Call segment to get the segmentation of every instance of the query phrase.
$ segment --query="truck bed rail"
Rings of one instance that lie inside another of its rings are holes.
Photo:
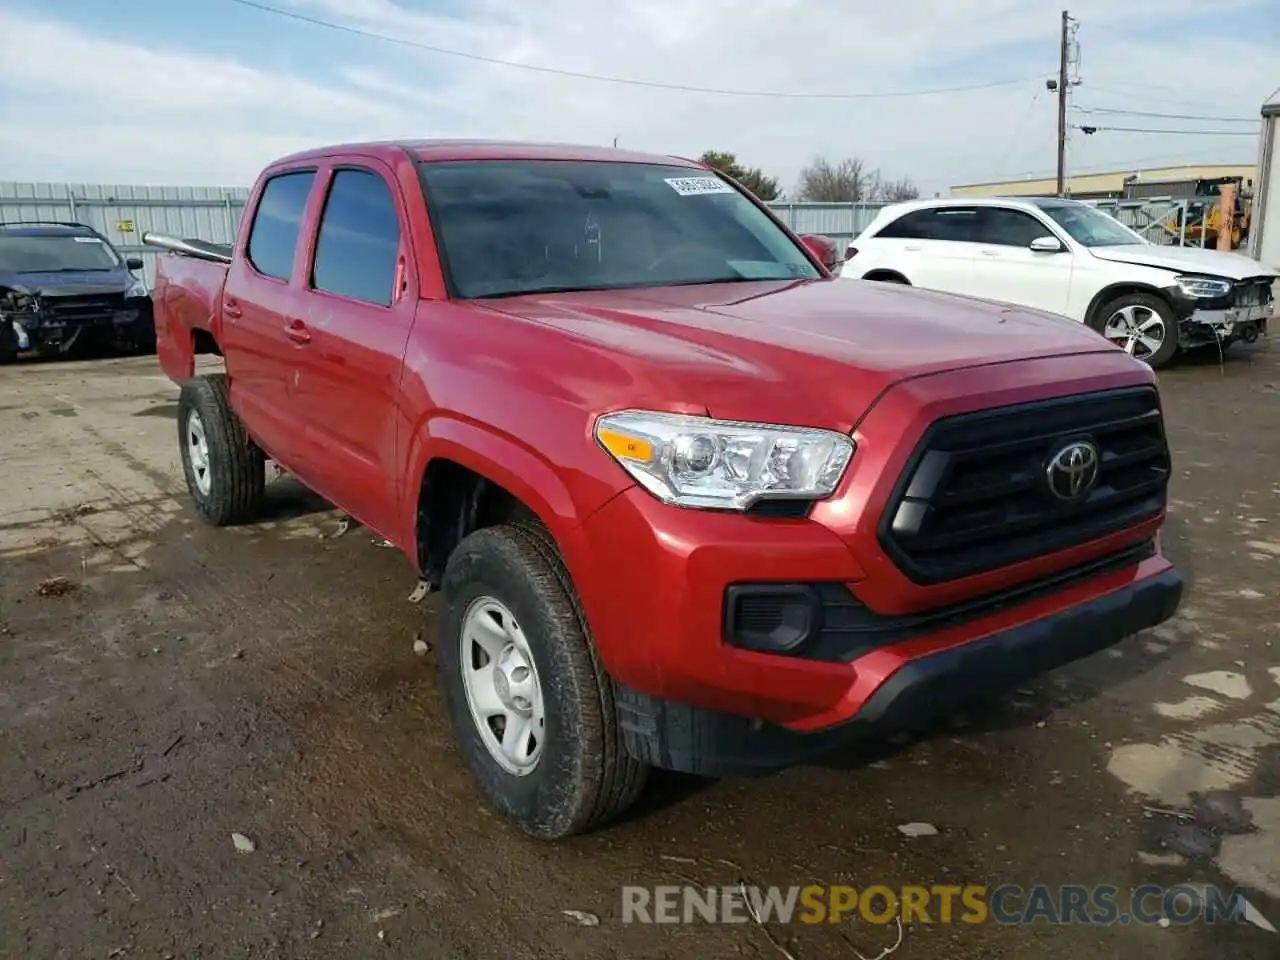
[[[177,254],[224,264],[230,264],[232,260],[233,246],[213,243],[196,239],[182,239],[152,232],[143,232],[142,239],[144,244],[164,249]]]

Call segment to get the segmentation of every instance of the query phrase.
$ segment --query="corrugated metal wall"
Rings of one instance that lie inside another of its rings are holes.
[[[232,243],[247,200],[248,188],[235,187],[107,185],[11,182],[0,181],[0,222],[46,220],[83,222],[101,231],[126,256],[140,255],[145,262],[145,279],[152,284],[156,251],[141,244],[141,234],[149,230],[186,238],[198,238],[218,243]],[[815,203],[776,201],[768,204],[797,234],[825,234],[844,245],[865,229],[886,204],[865,202]],[[1151,202],[1099,205],[1155,242],[1171,242],[1167,233],[1152,228]],[[1160,209],[1162,219],[1170,212]]]
[[[12,182],[0,181],[0,222],[44,220],[81,222],[105,234],[124,256],[140,256],[146,263],[144,276],[149,286],[153,283],[156,249],[141,244],[141,235],[147,230],[183,237],[194,237],[221,243],[232,242],[247,199],[248,189],[186,186],[179,187]]]
[[[816,234],[828,236],[844,244],[850,241],[869,225],[879,211],[888,204],[867,202],[835,202],[831,203],[774,201],[767,204],[793,231],[799,234]]]

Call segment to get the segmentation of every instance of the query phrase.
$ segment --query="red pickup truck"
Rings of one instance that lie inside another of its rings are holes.
[[[543,145],[429,141],[324,147],[275,162],[258,179],[233,248],[167,238],[154,293],[160,363],[181,388],[178,436],[190,494],[201,517],[216,525],[252,521],[262,499],[267,458],[392,543],[443,596],[437,643],[441,683],[461,750],[493,805],[535,837],[560,838],[611,818],[633,802],[652,766],[710,775],[763,772],[836,752],[853,738],[916,725],[965,699],[999,691],[1171,617],[1182,582],[1159,548],[1171,462],[1152,370],[1081,325],[1046,313],[908,288],[831,282],[832,243],[795,236],[738,184],[695,162],[614,150]],[[225,375],[193,376],[196,354],[225,357]]]

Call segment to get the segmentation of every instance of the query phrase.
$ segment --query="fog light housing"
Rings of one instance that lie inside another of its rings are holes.
[[[724,636],[727,643],[738,648],[760,652],[780,654],[795,654],[822,630],[822,603],[817,591],[804,584],[750,584],[729,586],[725,594]]]

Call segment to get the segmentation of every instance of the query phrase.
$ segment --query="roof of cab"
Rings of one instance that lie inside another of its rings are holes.
[[[700,164],[692,160],[613,148],[570,144],[488,140],[425,140],[380,141],[322,146],[293,154],[275,161],[272,165],[343,154],[355,154],[389,159],[391,155],[407,153],[418,160],[431,162],[467,160],[552,160],[598,162],[652,163],[701,169]]]

